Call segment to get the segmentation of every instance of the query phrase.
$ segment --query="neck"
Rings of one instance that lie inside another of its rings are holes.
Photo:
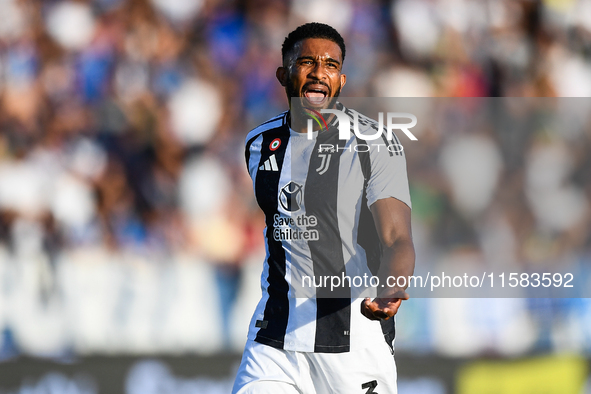
[[[293,112],[294,111],[290,110],[290,114],[289,123],[291,129],[299,133],[308,133],[308,119],[312,120],[312,118],[308,116],[304,116],[300,115],[293,116]],[[313,131],[317,131],[321,129],[316,123],[312,121]]]
[[[298,108],[294,110],[291,106],[290,109],[288,119],[288,123],[291,129],[299,133],[308,133],[308,124],[310,120],[312,124],[312,131],[318,131],[324,129],[325,127],[322,123],[330,124],[335,116],[334,114],[320,114],[324,118],[320,120],[323,125],[319,125],[307,111]],[[335,109],[336,105],[335,105],[330,106]],[[313,116],[317,118],[317,114]],[[318,112],[322,111],[319,108]]]

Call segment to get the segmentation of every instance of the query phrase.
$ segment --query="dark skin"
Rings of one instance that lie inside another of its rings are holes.
[[[301,40],[294,48],[292,52],[293,56],[288,56],[289,60],[281,67],[277,68],[276,75],[281,85],[285,87],[288,100],[292,97],[304,97],[311,92],[323,93],[328,97],[336,97],[346,82],[346,75],[342,73],[342,65],[343,61],[340,47],[331,40],[317,38]],[[307,102],[306,106],[318,110],[329,107],[331,101],[327,99],[320,103]],[[296,124],[296,120],[303,117],[292,117],[292,129],[302,133],[306,132],[306,123]]]
[[[346,82],[346,77],[342,72],[343,59],[340,47],[330,39],[312,38],[300,41],[294,48],[282,67],[277,68],[276,77],[285,88],[288,100],[292,97],[306,97],[305,106],[318,110],[331,107],[331,97],[337,97]],[[410,208],[399,200],[390,197],[376,201],[370,208],[383,249],[382,261],[378,275],[381,283],[385,283],[388,276],[397,277],[401,276],[408,277],[414,273],[415,253],[411,233]],[[409,300],[409,295],[405,292],[406,287],[387,287],[373,300],[367,298],[361,304],[361,313],[371,320],[387,320],[396,314],[403,300]],[[297,124],[293,121],[291,127],[296,131],[304,134],[307,130],[307,125],[303,123]],[[320,101],[323,94],[326,98]],[[301,118],[292,116],[291,119]]]
[[[389,276],[397,278],[401,276],[407,278],[414,273],[415,255],[411,232],[411,210],[406,204],[394,198],[390,197],[383,199],[377,200],[370,208],[383,249],[382,260],[378,274],[381,283],[386,283]],[[403,300],[409,300],[409,295],[405,292],[406,287],[385,287],[381,294],[372,301],[368,297],[361,305],[361,312],[372,321],[382,319],[387,320],[396,314]]]

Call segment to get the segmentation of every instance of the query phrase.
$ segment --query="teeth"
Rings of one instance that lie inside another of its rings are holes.
[[[307,91],[305,95],[308,100],[312,103],[314,104],[318,104],[323,102],[326,96],[323,92],[313,91]]]

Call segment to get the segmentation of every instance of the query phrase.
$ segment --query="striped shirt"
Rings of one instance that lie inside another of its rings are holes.
[[[369,207],[379,199],[393,197],[411,206],[404,151],[392,147],[385,138],[374,141],[359,140],[353,132],[348,140],[340,140],[335,116],[326,130],[313,133],[313,138],[290,129],[287,110],[252,130],[246,138],[246,160],[257,202],[265,214],[266,227],[264,234],[266,254],[261,281],[262,297],[256,309],[249,328],[249,339],[281,349],[308,352],[338,353],[366,347],[384,338],[392,346],[394,334],[394,319],[380,322],[367,319],[360,312],[361,296],[352,284],[332,290],[329,283],[319,287],[304,278],[345,277],[367,277],[378,271],[381,253],[381,246]],[[375,134],[377,123],[339,104],[339,108],[353,120],[358,115],[360,133]]]

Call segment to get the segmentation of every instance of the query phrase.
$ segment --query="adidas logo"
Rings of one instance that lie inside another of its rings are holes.
[[[276,160],[275,156],[273,153],[259,168],[259,170],[272,171],[279,171],[279,169]]]

